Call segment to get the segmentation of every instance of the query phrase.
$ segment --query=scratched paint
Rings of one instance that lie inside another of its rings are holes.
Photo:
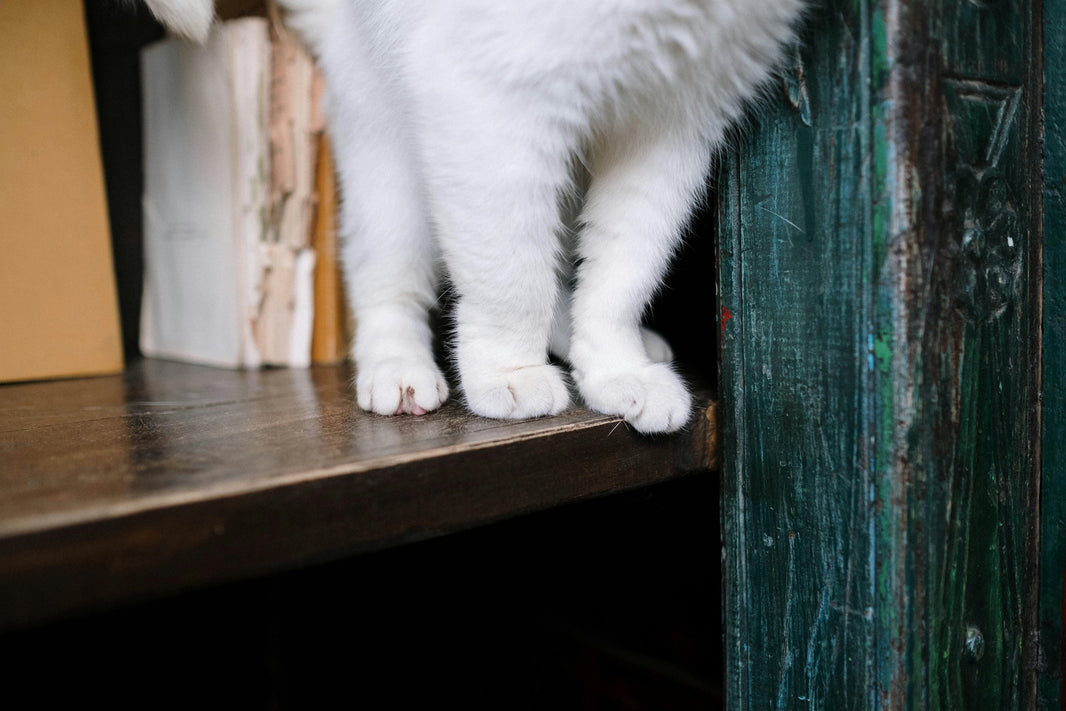
[[[1064,702],[1063,686],[1066,681],[1066,640],[1063,621],[1066,616],[1066,536],[1062,535],[1066,527],[1066,358],[1062,352],[1066,340],[1066,278],[1066,241],[1061,238],[1066,232],[1066,84],[1061,79],[1066,63],[1066,0],[1044,0],[1045,94],[1044,98],[1045,130],[1044,234],[1048,236],[1043,245],[1044,270],[1043,345],[1043,410],[1041,504],[1041,580],[1039,612],[1040,637],[1044,642],[1044,664],[1039,684],[1039,703],[1041,708],[1061,708]]]
[[[1033,687],[1033,672],[1026,671],[1027,587],[1034,463],[1028,443],[1035,428],[1032,331],[1037,296],[1031,282],[1039,272],[1026,224],[1035,209],[1032,186],[1037,101],[1024,77],[1038,55],[1030,38],[1032,4],[828,0],[813,11],[808,39],[771,107],[741,141],[720,176],[721,301],[744,318],[731,321],[721,312],[724,462],[722,510],[726,568],[727,690],[730,709],[796,708],[877,709],[1021,708]],[[1005,239],[979,253],[959,247],[966,200],[984,210],[973,223]],[[967,625],[981,630],[982,653],[968,663],[963,656]],[[977,94],[960,103],[945,94],[953,83]],[[983,147],[984,164],[963,161],[970,145]],[[966,266],[988,277],[964,279]],[[959,286],[981,290],[959,300]]]
[[[867,342],[851,336],[866,320],[854,295],[873,292],[877,279],[840,266],[870,261],[870,191],[859,188],[870,185],[868,110],[862,109],[866,71],[856,57],[870,49],[865,13],[839,3],[814,19],[825,39],[805,48],[797,59],[804,83],[783,87],[773,119],[760,120],[760,131],[744,137],[741,160],[730,163],[722,180],[722,299],[734,315],[743,309],[743,321],[733,318],[723,335],[723,401],[731,415],[723,424],[727,452],[723,503],[727,577],[734,582],[727,596],[730,708],[863,708],[872,694],[874,600],[869,579],[872,555],[868,474],[853,466],[854,453],[865,450],[866,409],[854,391],[872,376],[866,360]]]

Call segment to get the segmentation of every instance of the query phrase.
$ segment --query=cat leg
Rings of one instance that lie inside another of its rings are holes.
[[[565,361],[569,360],[572,321],[571,306],[573,295],[573,289],[564,283],[552,325],[550,340],[550,353],[554,356]],[[654,330],[641,325],[640,330],[642,343],[650,360],[654,362],[668,363],[673,360],[673,351],[668,342]]]
[[[367,127],[364,122],[342,121],[346,112],[338,111],[340,121],[333,121],[341,189],[342,262],[346,288],[356,325],[352,353],[356,368],[356,394],[361,408],[379,414],[420,414],[437,409],[448,397],[448,386],[434,358],[429,312],[437,300],[436,254],[425,209],[425,199],[412,153],[404,136],[397,129],[403,122]],[[375,120],[390,121],[386,115]],[[355,101],[366,101],[365,94]]]
[[[408,118],[397,94],[383,78],[361,40],[352,5],[346,2],[285,2],[292,11],[289,18],[313,47],[326,76],[329,95],[328,120],[339,180],[341,256],[347,294],[357,326],[351,353],[355,364],[357,402],[363,409],[380,414],[423,414],[439,407],[448,398],[448,386],[434,359],[429,313],[437,298],[436,252],[431,237],[422,177]]]
[[[431,181],[436,221],[449,278],[456,294],[454,354],[467,407],[476,414],[497,418],[524,418],[559,413],[569,405],[569,392],[563,371],[548,362],[548,345],[559,292],[560,233],[562,226],[557,200],[568,179],[565,152],[553,156],[541,150],[531,134],[522,131],[524,109],[490,118],[487,100],[477,104],[480,114],[473,125],[461,120],[454,134],[440,121],[427,152],[436,179]],[[479,130],[471,132],[466,126],[476,125]]]
[[[669,432],[681,428],[689,418],[692,400],[681,378],[664,359],[671,355],[667,344],[641,327],[641,318],[665,274],[682,235],[682,229],[703,186],[709,150],[695,131],[673,131],[661,124],[654,129],[636,124],[605,139],[592,157],[592,178],[581,222],[578,277],[572,305],[572,335],[569,358],[575,382],[590,409],[622,416],[641,432]]]
[[[560,276],[560,288],[549,340],[549,351],[554,357],[564,361],[569,361],[571,336],[573,295],[576,278],[576,235],[578,231],[577,225],[580,218],[580,198],[588,189],[587,176],[582,172],[575,195],[565,197],[563,203],[564,225],[564,239],[563,270]],[[673,360],[673,352],[668,342],[656,332],[649,328],[641,326],[641,339],[649,358],[653,361],[666,363]]]

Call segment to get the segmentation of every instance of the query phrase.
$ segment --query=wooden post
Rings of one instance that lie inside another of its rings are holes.
[[[1039,709],[1061,709],[1066,699],[1063,690],[1066,662],[1063,652],[1063,619],[1066,608],[1064,585],[1066,574],[1066,190],[1066,8],[1066,0],[1046,0],[1044,8],[1044,117],[1044,173],[1043,316],[1042,411],[1041,556],[1040,635],[1041,649]]]
[[[784,83],[723,165],[719,182],[724,474],[722,511],[725,554],[727,689],[730,709],[800,708],[875,709],[1031,708],[1036,698],[1036,630],[1042,212],[1040,135],[1042,3],[830,0],[817,6]]]

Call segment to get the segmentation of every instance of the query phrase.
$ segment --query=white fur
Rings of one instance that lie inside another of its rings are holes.
[[[148,6],[160,22],[179,34],[200,43],[205,41],[209,33],[214,17],[214,5],[212,0],[145,0]]]
[[[449,393],[433,357],[427,312],[437,300],[437,265],[441,257],[457,295],[455,351],[460,383],[470,410],[491,417],[528,417],[561,412],[570,403],[564,372],[548,363],[549,347],[568,360],[581,397],[594,410],[623,416],[641,432],[673,432],[689,419],[690,394],[668,363],[669,346],[640,327],[641,318],[678,244],[684,223],[700,195],[709,160],[728,126],[765,81],[790,37],[803,0],[279,0],[292,24],[319,56],[331,90],[330,119],[341,183],[343,263],[359,331],[354,345],[359,405],[383,414],[435,410]],[[564,224],[562,203],[575,195],[581,199],[575,231]],[[178,2],[151,1],[157,13]]]

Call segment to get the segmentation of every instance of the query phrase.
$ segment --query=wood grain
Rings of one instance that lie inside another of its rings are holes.
[[[1066,62],[1066,1],[1047,0],[1044,4],[1044,116],[1044,242],[1042,404],[1041,462],[1042,468],[1040,507],[1041,535],[1039,628],[1041,654],[1039,708],[1062,709],[1066,703],[1063,685],[1066,681],[1064,622],[1066,615],[1066,485],[1066,314],[1066,211],[1066,83],[1061,78]]]
[[[860,4],[841,0],[820,4],[770,109],[726,166],[722,180],[721,259],[723,346],[723,520],[726,557],[727,682],[730,708],[1031,708],[1037,655],[1032,640],[1035,610],[1040,268],[1040,5],[890,1]]]
[[[472,417],[453,404],[428,417],[378,417],[359,412],[349,389],[350,371],[343,367],[240,372],[145,360],[124,376],[0,387],[0,629],[77,611],[340,557],[454,531],[572,501],[649,484],[713,465],[717,460],[714,424],[703,409],[689,432],[672,438],[640,438],[615,419],[575,408],[555,418],[507,422]]]

